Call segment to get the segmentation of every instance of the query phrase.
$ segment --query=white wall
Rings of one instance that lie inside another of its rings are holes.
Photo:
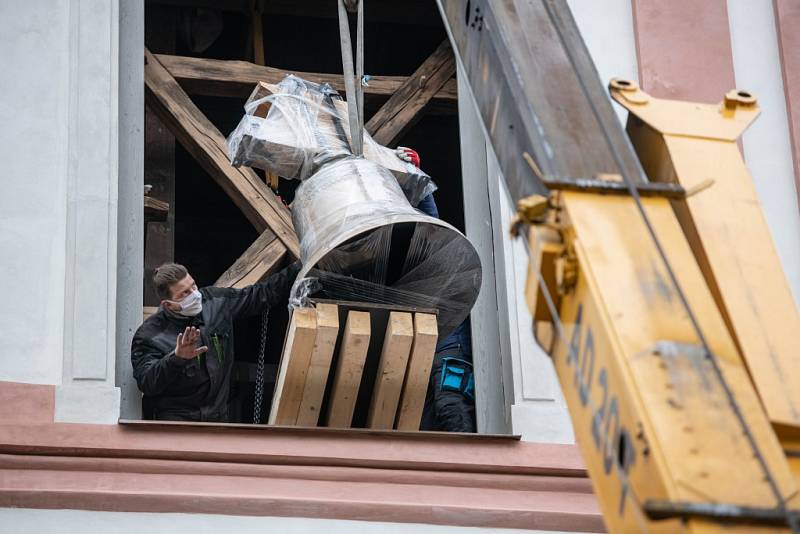
[[[6,0],[0,3],[0,153],[0,258],[0,340],[0,380],[55,384],[61,382],[64,326],[64,302],[67,172],[68,160],[70,59],[69,55],[70,21],[69,3],[58,0],[40,1]]]
[[[507,230],[514,214],[495,153],[486,138],[475,102],[459,63],[459,113],[466,222],[466,234],[478,251],[483,271],[481,291],[471,313],[473,356],[476,378],[476,411],[479,433],[511,433],[521,435],[524,441],[559,443],[574,443],[574,437],[570,419],[550,357],[537,345],[532,333],[532,318],[527,307],[524,291],[529,257],[523,239],[509,240]]]
[[[737,88],[751,91],[757,96],[762,114],[743,135],[744,156],[752,176],[770,229],[796,302],[800,302],[800,211],[798,207],[782,75],[772,2],[768,0],[749,1],[727,0],[733,58]]]
[[[56,419],[61,421],[112,422],[118,417],[119,393],[115,386],[119,139],[118,107],[119,25],[118,0],[5,0],[0,3],[0,167],[3,191],[0,195],[0,295],[0,380],[56,384]]]
[[[476,388],[476,418],[478,433],[510,433],[512,429],[511,418],[511,407],[514,403],[514,383],[510,358],[510,340],[508,332],[502,255],[496,254],[496,242],[504,237],[498,221],[493,220],[489,190],[486,141],[478,111],[471,94],[462,65],[457,70],[461,161],[465,219],[465,233],[478,252],[482,268],[482,278],[480,292],[470,315],[472,339],[473,360]]]
[[[362,534],[379,532],[383,534],[405,534],[411,532],[415,534],[537,534],[545,531],[509,529],[462,527],[418,524],[300,518],[260,517],[251,517],[199,514],[101,512],[70,510],[41,510],[0,508],[0,521],[4,534],[38,534],[42,532],[73,533],[132,534],[168,532],[172,534],[218,534],[222,533],[255,534],[273,533],[288,534]],[[546,531],[550,534],[559,534],[554,531]]]
[[[570,417],[551,358],[537,343],[533,334],[533,320],[526,301],[525,288],[529,262],[529,254],[526,241],[521,238],[509,240],[507,232],[515,212],[495,155],[491,147],[487,145],[488,176],[490,187],[490,201],[493,217],[499,230],[495,254],[502,257],[502,263],[495,265],[498,272],[498,292],[503,291],[507,318],[505,334],[509,337],[508,355],[513,375],[513,403],[510,414],[512,433],[521,435],[524,441],[555,443],[574,443],[575,439]]]
[[[511,433],[521,435],[524,441],[559,443],[574,443],[574,437],[569,414],[550,358],[538,345],[532,334],[532,318],[526,304],[524,291],[529,257],[523,239],[509,239],[507,230],[514,214],[495,153],[486,138],[475,102],[459,63],[459,109],[466,234],[479,253],[483,271],[481,291],[471,314],[473,359],[476,377],[476,413],[479,433]]]
[[[605,87],[610,80],[615,77],[638,81],[638,67],[636,53],[631,0],[568,0],[567,2],[597,69],[601,81]],[[614,103],[614,108],[623,125],[627,119],[627,110]]]

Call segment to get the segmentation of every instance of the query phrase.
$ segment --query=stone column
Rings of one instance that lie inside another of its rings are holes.
[[[133,378],[130,360],[130,347],[133,334],[142,321],[144,216],[143,211],[144,117],[144,0],[126,0],[119,3],[119,157],[117,239],[116,360],[116,385],[121,389],[121,418],[141,419],[141,394]]]
[[[118,227],[119,127],[118,101],[119,89],[119,0],[71,0],[69,4],[68,61],[69,76],[67,121],[66,220],[63,369],[62,384],[56,387],[55,418],[57,422],[115,423],[119,417],[120,391],[115,385],[117,294],[117,231]]]

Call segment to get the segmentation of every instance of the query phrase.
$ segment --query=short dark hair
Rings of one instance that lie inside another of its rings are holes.
[[[170,287],[184,279],[188,274],[187,269],[182,265],[175,263],[166,263],[156,268],[153,277],[153,281],[159,298],[167,300],[172,297]]]

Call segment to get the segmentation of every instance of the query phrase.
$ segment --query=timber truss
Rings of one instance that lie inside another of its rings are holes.
[[[146,104],[184,147],[226,193],[260,234],[248,249],[220,276],[215,285],[223,287],[243,287],[257,282],[277,269],[287,254],[293,258],[299,258],[299,242],[293,227],[289,210],[253,170],[247,167],[234,168],[228,161],[226,139],[191,100],[189,94],[243,98],[247,97],[258,82],[278,83],[288,74],[294,74],[309,81],[329,84],[338,91],[344,93],[344,80],[342,75],[287,71],[240,61],[217,60],[154,54],[145,50],[145,76]],[[366,128],[377,142],[384,145],[392,145],[426,113],[455,114],[457,100],[454,57],[449,43],[445,40],[411,76],[373,76],[364,90],[366,100],[383,104],[367,123]]]

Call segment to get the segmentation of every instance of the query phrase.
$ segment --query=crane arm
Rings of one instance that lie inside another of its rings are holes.
[[[583,456],[608,527],[613,532],[691,532],[800,530],[799,469],[790,460],[798,443],[800,379],[797,342],[786,341],[800,329],[795,303],[777,295],[784,290],[778,281],[758,295],[765,266],[776,279],[782,272],[771,242],[735,140],[758,113],[754,97],[732,93],[718,106],[675,105],[654,99],[627,80],[612,81],[611,95],[631,111],[627,135],[619,123],[565,0],[437,0],[460,66],[478,109],[484,132],[495,153],[529,247],[530,264],[527,299],[540,345],[549,347]],[[734,234],[714,244],[725,232],[755,227],[743,240]],[[737,202],[750,207],[737,213],[729,208]],[[770,306],[777,305],[783,318],[779,322]],[[747,321],[779,326],[744,326]],[[720,143],[707,144],[709,135]]]

